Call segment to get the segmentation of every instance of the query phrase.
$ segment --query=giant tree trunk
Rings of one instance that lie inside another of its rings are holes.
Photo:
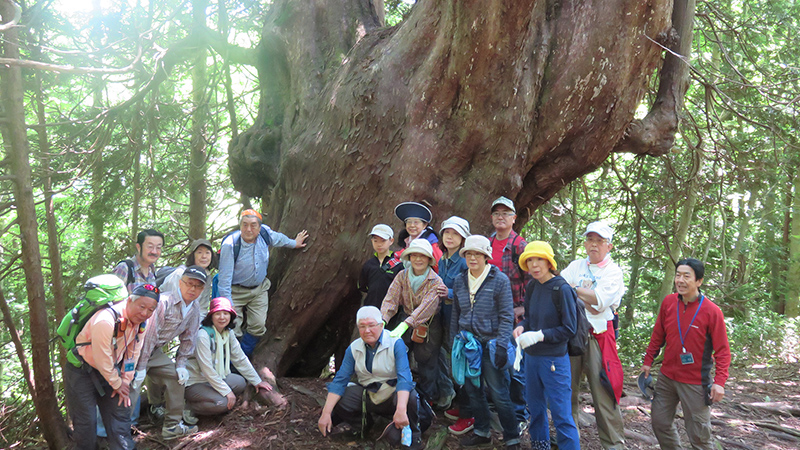
[[[50,370],[49,351],[49,324],[45,300],[41,258],[39,247],[37,218],[34,203],[31,169],[24,117],[22,73],[18,66],[0,67],[0,98],[6,113],[2,123],[5,152],[9,165],[9,173],[13,175],[13,193],[20,238],[22,260],[29,310],[29,320],[34,389],[31,394],[42,431],[49,447],[53,449],[67,448],[68,442],[65,424],[59,410]],[[2,49],[4,58],[19,59],[19,37],[16,28],[12,27],[0,33],[3,40]],[[0,23],[10,22],[15,10],[10,2],[0,1]]]
[[[207,152],[206,147],[206,124],[208,120],[208,100],[205,94],[207,87],[206,64],[207,51],[204,47],[197,49],[192,70],[192,102],[193,106],[189,176],[190,197],[189,220],[189,236],[190,240],[205,238],[206,234],[206,217],[207,213],[206,200],[207,187],[206,182]],[[201,29],[205,27],[207,0],[192,0],[192,15],[194,28]]]
[[[270,364],[278,373],[317,374],[335,347],[351,336],[350,317],[340,314],[359,300],[354,278],[370,251],[367,233],[373,224],[384,222],[400,228],[392,213],[394,205],[405,200],[426,201],[434,212],[434,226],[453,213],[471,220],[473,233],[489,232],[488,205],[500,194],[516,200],[520,227],[535,209],[572,180],[598,167],[614,149],[661,155],[671,147],[685,84],[685,67],[678,63],[661,70],[662,83],[672,86],[660,93],[660,118],[650,118],[648,127],[630,125],[653,72],[661,63],[662,48],[655,41],[670,45],[672,2],[664,0],[540,1],[425,0],[417,3],[405,21],[395,28],[380,28],[376,9],[370,0],[275,1],[267,15],[257,65],[261,82],[261,103],[255,125],[230,143],[230,166],[234,185],[246,195],[265,197],[266,223],[290,236],[304,228],[312,233],[308,249],[275,251],[268,273],[273,282],[267,337],[257,351],[257,362]]]

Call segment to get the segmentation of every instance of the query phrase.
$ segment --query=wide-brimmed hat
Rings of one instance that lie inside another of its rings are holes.
[[[505,206],[511,210],[512,212],[516,213],[516,210],[513,201],[506,197],[502,196],[498,198],[492,203],[491,211],[494,211],[496,207],[500,205]]]
[[[528,271],[527,260],[533,257],[537,257],[545,259],[549,261],[553,270],[557,270],[557,264],[554,258],[554,251],[549,243],[542,241],[534,241],[526,245],[524,252],[519,256],[519,265],[523,271]]]
[[[433,249],[431,244],[425,238],[413,240],[403,252],[401,256],[401,260],[406,263],[410,258],[410,254],[421,254],[429,258],[429,265],[432,266],[436,263],[433,257]]]
[[[394,233],[393,229],[389,225],[383,224],[376,224],[372,229],[368,236],[374,235],[386,240],[393,239]]]
[[[201,245],[206,247],[213,252],[213,248],[211,243],[209,240],[205,239],[195,239],[191,244],[189,253],[194,253],[197,249]]]
[[[484,236],[480,235],[470,235],[465,239],[464,246],[459,252],[460,256],[464,257],[465,253],[468,251],[474,251],[479,252],[485,255],[489,258],[493,257],[492,256],[492,248],[489,239]]]
[[[586,230],[583,234],[584,237],[591,233],[595,233],[604,239],[606,239],[610,242],[613,238],[613,231],[610,226],[600,221],[596,221],[589,224]]]
[[[432,222],[432,212],[425,206],[416,202],[404,202],[399,204],[395,208],[395,215],[403,222],[410,218],[417,218],[427,223]]]
[[[209,311],[206,317],[209,317],[217,312],[224,311],[230,313],[232,322],[237,316],[234,308],[233,308],[231,300],[225,297],[217,297],[212,299],[209,306]]]
[[[645,400],[652,401],[654,394],[654,384],[652,375],[648,374],[646,376],[645,372],[641,372],[638,378],[637,382],[643,397]]]
[[[442,223],[440,230],[440,234],[441,236],[445,229],[451,229],[455,231],[465,239],[470,235],[470,226],[468,221],[458,216],[451,216]]]

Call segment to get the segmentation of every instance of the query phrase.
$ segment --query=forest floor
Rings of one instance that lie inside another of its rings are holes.
[[[246,405],[238,404],[234,411],[222,417],[200,419],[200,434],[167,443],[160,439],[160,426],[143,422],[137,439],[138,448],[147,450],[166,449],[340,449],[346,448],[376,449],[389,447],[375,442],[381,430],[376,427],[363,440],[350,434],[344,425],[335,428],[331,436],[324,438],[317,429],[317,422],[326,393],[324,380],[285,378],[277,381],[289,404],[284,410],[252,403]],[[712,408],[713,433],[723,449],[765,449],[784,450],[800,448],[800,363],[775,366],[756,365],[732,370],[726,386],[725,399]],[[625,421],[628,449],[658,449],[650,424],[650,403],[643,399],[636,384],[636,374],[630,374],[625,381],[625,395],[621,402]],[[428,449],[459,449],[457,437],[447,434],[445,428],[452,423],[439,413],[431,428],[423,436]],[[581,418],[581,448],[589,450],[601,449],[593,419],[590,394],[581,394],[585,413]],[[679,408],[678,425],[684,444],[688,448]],[[499,433],[494,432],[494,448],[503,448]],[[521,448],[531,448],[526,433]]]

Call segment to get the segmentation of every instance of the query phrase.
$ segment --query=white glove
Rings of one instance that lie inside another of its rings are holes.
[[[517,343],[524,349],[533,345],[539,342],[543,341],[544,336],[540,329],[536,331],[531,331],[522,333],[517,339]]]
[[[515,359],[513,365],[514,370],[518,372],[520,369],[522,357],[522,348],[517,342],[516,348],[516,352]],[[518,338],[517,341],[518,342]]]
[[[189,374],[187,369],[183,367],[178,367],[180,368],[176,368],[177,377],[178,379],[178,383],[181,385],[185,385],[189,378]]]
[[[142,369],[135,372],[134,377],[130,385],[130,388],[135,391],[139,390],[146,375],[146,369]]]

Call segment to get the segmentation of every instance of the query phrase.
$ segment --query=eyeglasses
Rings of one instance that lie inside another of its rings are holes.
[[[370,325],[364,324],[358,324],[358,329],[360,330],[364,330],[368,329],[375,328],[382,326],[384,324],[381,322],[373,324]]]
[[[190,283],[181,279],[181,281],[189,287],[196,290],[200,290],[204,288],[205,284],[200,282]]]
[[[492,216],[495,217],[508,217],[515,216],[516,214],[512,212],[502,212],[496,211],[498,212],[492,212]]]
[[[608,242],[608,240],[603,238],[591,237],[587,237],[585,240],[586,243],[598,245],[603,244]]]

